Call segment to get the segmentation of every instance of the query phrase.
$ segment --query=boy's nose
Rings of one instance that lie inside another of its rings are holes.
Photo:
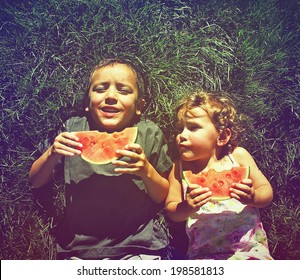
[[[110,104],[118,102],[117,101],[117,93],[118,95],[117,89],[113,88],[109,88],[106,93],[105,99],[106,103]]]

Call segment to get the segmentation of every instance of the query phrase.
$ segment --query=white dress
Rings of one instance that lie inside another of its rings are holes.
[[[188,218],[186,224],[186,231],[189,238],[188,259],[238,259],[242,260],[251,259],[272,259],[268,247],[266,234],[263,227],[258,209],[251,206],[245,205],[233,198],[221,201],[211,201],[202,206],[199,210]],[[186,193],[187,182],[183,179],[184,196]],[[237,166],[231,154],[230,158],[234,166]]]

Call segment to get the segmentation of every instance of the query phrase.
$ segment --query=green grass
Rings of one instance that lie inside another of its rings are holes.
[[[1,165],[0,208],[1,212],[0,235],[0,259],[53,259],[55,241],[51,235],[56,225],[36,203],[28,183],[28,171],[37,154],[38,145],[68,117],[76,111],[82,110],[81,101],[89,72],[96,62],[105,57],[118,55],[134,59],[147,74],[149,87],[145,115],[159,124],[165,133],[174,154],[172,143],[174,135],[174,109],[177,99],[196,88],[228,91],[237,104],[240,112],[249,116],[245,122],[246,132],[242,136],[243,144],[254,156],[259,166],[271,181],[275,194],[274,203],[261,211],[263,221],[267,230],[271,252],[276,259],[300,259],[298,234],[299,230],[299,137],[300,133],[299,86],[300,79],[299,66],[299,0],[207,1],[176,0],[162,1],[55,0],[47,1],[36,0],[31,1],[3,1],[0,13],[0,69],[1,89],[0,94],[1,106],[0,117]],[[61,213],[64,204],[62,183],[56,182],[53,194],[57,215]]]

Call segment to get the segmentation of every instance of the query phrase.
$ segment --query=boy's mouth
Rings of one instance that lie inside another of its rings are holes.
[[[120,110],[114,107],[110,106],[104,106],[106,107],[102,107],[101,110],[106,113],[116,113],[120,112]]]

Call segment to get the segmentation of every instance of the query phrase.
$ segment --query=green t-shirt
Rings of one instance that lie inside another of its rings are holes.
[[[169,243],[160,213],[164,205],[153,202],[148,195],[143,182],[140,177],[128,174],[119,174],[114,171],[114,164],[96,165],[88,163],[79,156],[72,157],[65,157],[64,164],[64,174],[66,185],[66,225],[72,241],[67,243],[61,242],[58,247],[58,258],[68,258],[74,256],[85,259],[119,258],[129,254],[156,254],[167,247]],[[133,126],[138,126],[138,134],[136,142],[141,145],[148,160],[159,173],[167,172],[171,167],[172,163],[167,153],[167,145],[159,127],[150,120],[142,120]],[[65,125],[66,131],[88,131],[90,127],[86,117],[75,117],[68,120]]]

